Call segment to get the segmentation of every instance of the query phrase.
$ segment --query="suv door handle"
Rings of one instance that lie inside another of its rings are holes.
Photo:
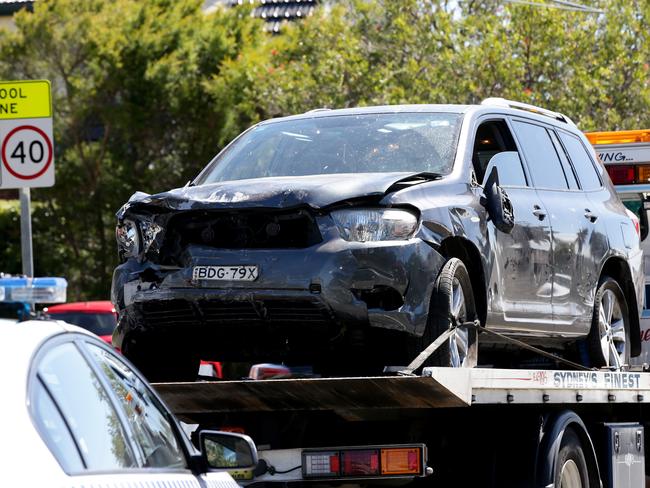
[[[589,209],[585,209],[585,212],[584,217],[588,219],[589,221],[593,223],[594,222],[598,219],[598,216],[590,211]]]
[[[540,220],[544,220],[547,214],[540,206],[536,205],[534,205],[533,215],[535,216]]]

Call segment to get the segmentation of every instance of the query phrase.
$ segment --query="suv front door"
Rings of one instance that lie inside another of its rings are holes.
[[[500,232],[493,225],[488,226],[492,249],[491,256],[493,261],[490,272],[488,297],[489,307],[487,327],[506,333],[529,334],[535,335],[539,330],[547,330],[551,312],[550,297],[552,288],[551,233],[547,212],[535,189],[529,184],[530,180],[522,164],[519,152],[505,120],[488,120],[481,123],[476,133],[472,158],[476,173],[483,177],[483,184],[487,179],[494,164],[497,168],[500,185],[506,192],[513,206],[515,225],[510,233]]]

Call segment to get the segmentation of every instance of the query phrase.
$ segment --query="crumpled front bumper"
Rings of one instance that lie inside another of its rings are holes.
[[[190,245],[186,250],[184,268],[169,270],[149,262],[130,259],[116,268],[113,278],[112,297],[120,313],[120,322],[113,339],[114,346],[121,347],[125,336],[133,332],[158,332],[184,329],[189,334],[211,329],[218,338],[220,329],[246,337],[249,323],[266,329],[277,327],[287,333],[327,329],[330,335],[350,327],[362,328],[367,326],[398,331],[413,335],[421,335],[425,328],[433,284],[445,260],[433,247],[417,237],[404,241],[366,242],[349,242],[330,234],[322,243],[305,249],[227,250]],[[260,274],[254,282],[192,280],[192,268],[199,265],[258,265]]]

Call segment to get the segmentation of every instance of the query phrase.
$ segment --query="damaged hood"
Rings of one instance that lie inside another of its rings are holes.
[[[264,178],[230,181],[198,186],[190,186],[150,196],[140,193],[133,196],[118,214],[118,218],[128,208],[144,206],[156,206],[171,210],[211,209],[220,208],[287,208],[306,205],[316,208],[322,208],[340,202],[352,199],[375,197],[379,200],[389,192],[401,189],[399,183],[406,182],[410,184],[430,181],[432,177],[417,173],[388,173],[338,174]]]

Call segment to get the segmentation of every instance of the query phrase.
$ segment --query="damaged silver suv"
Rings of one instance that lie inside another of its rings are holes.
[[[413,105],[318,111],[259,123],[236,138],[186,187],[154,195],[137,193],[118,211],[117,240],[121,263],[113,273],[112,296],[120,321],[112,342],[153,380],[194,379],[200,358],[227,361],[283,361],[323,366],[405,364],[449,327],[477,319],[488,328],[545,348],[562,349],[580,344],[585,363],[621,369],[640,350],[638,313],[643,282],[638,223],[625,210],[587,140],[569,119],[557,113],[501,99],[490,99],[477,106]],[[477,364],[477,330],[459,326],[428,363],[459,367]],[[481,334],[481,345],[495,341],[490,334]]]

